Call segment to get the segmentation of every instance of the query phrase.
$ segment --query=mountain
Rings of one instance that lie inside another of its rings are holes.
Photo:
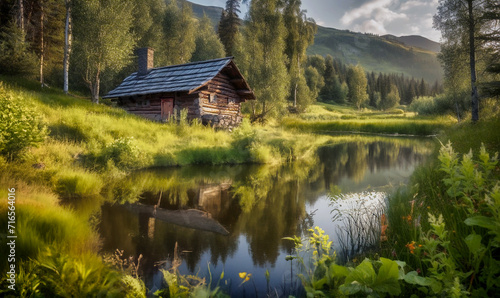
[[[443,71],[437,57],[437,53],[416,47],[409,46],[397,40],[390,39],[371,34],[365,34],[352,32],[348,30],[341,30],[319,26],[315,39],[314,44],[308,48],[307,53],[310,55],[318,54],[324,56],[329,54],[347,64],[360,64],[366,71],[370,71],[386,73],[402,73],[408,76],[418,78],[423,78],[429,82],[442,79]]]
[[[425,50],[438,53],[439,51],[440,53],[440,44],[421,36],[416,35],[404,36],[397,37],[393,35],[385,35],[381,37],[391,40],[396,41],[398,41],[408,46],[414,47],[418,47]]]
[[[360,64],[366,71],[370,71],[386,73],[402,73],[406,76],[418,78],[423,78],[431,83],[437,80],[441,80],[443,75],[443,71],[437,58],[436,47],[435,43],[421,36],[405,36],[401,37],[389,36],[378,36],[370,34],[364,34],[318,26],[318,32],[315,37],[315,43],[307,49],[307,54],[311,55],[318,54],[324,56],[329,54],[347,64]],[[210,17],[214,26],[217,26],[223,9],[219,7],[207,6],[191,3],[194,13],[197,18],[201,18],[204,12]]]
[[[215,27],[217,27],[223,10],[223,8],[214,6],[206,6],[190,2],[191,1],[184,1],[187,2],[191,5],[193,13],[197,18],[202,18],[204,14],[204,13],[211,19],[212,23]]]

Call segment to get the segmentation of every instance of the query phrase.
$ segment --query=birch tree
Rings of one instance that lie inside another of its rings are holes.
[[[93,1],[77,0],[73,0],[73,15],[74,25],[73,30],[75,42],[74,53],[74,62],[78,62],[77,67],[89,89],[92,97],[92,102],[99,103],[100,83],[102,73],[108,70],[118,70],[125,66],[132,57],[134,44],[134,37],[131,30],[133,19],[132,13],[133,9],[133,2],[126,0],[115,1],[107,0]]]

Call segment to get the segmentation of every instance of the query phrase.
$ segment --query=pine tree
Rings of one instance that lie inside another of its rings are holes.
[[[226,7],[223,11],[219,22],[218,33],[220,40],[224,46],[225,52],[228,57],[233,55],[234,44],[238,33],[239,32],[240,20],[238,16],[239,11],[240,0],[226,0]]]
[[[0,73],[12,75],[23,75],[32,76],[36,70],[37,61],[37,57],[30,49],[30,45],[26,40],[23,31],[19,28],[17,24],[12,21],[0,31]]]

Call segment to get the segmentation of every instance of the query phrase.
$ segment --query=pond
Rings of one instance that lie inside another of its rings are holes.
[[[356,253],[375,244],[380,233],[367,233],[366,225],[377,225],[384,211],[386,193],[395,187],[406,183],[414,170],[433,151],[432,139],[357,137],[352,138],[332,137],[332,143],[318,149],[315,158],[290,163],[282,166],[261,165],[204,166],[158,169],[137,172],[127,178],[129,188],[117,191],[116,196],[137,202],[124,204],[105,204],[101,209],[99,231],[102,237],[104,253],[113,254],[117,249],[124,250],[124,256],[143,256],[140,267],[148,288],[154,290],[162,285],[162,274],[159,269],[170,269],[174,255],[181,260],[178,270],[184,274],[196,274],[209,280],[211,273],[214,286],[223,271],[225,276],[219,285],[232,296],[257,296],[265,296],[269,290],[282,296],[300,293],[301,289],[294,263],[284,258],[293,252],[293,242],[281,238],[306,235],[308,229],[319,226],[329,235],[341,260],[348,260]],[[252,280],[242,285],[238,272],[252,273]],[[352,231],[357,220],[365,228]],[[361,236],[362,241],[357,241],[347,235]],[[265,272],[269,271],[269,285]]]

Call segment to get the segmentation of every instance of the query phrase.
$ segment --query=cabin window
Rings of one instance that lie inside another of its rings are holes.
[[[210,98],[209,102],[212,103],[217,103],[217,94],[213,93],[210,94]]]
[[[144,106],[145,107],[150,106],[150,100],[145,100],[143,101],[142,102],[142,106]]]

